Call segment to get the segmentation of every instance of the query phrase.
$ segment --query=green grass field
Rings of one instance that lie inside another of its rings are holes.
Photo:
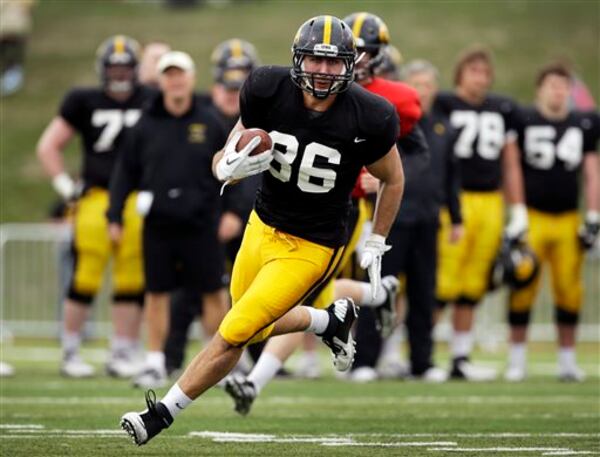
[[[163,9],[161,2],[44,0],[37,2],[26,62],[26,85],[20,93],[0,101],[0,222],[37,221],[45,219],[49,204],[56,198],[35,157],[35,145],[43,129],[55,113],[64,94],[71,86],[97,84],[94,72],[94,54],[99,43],[111,34],[126,33],[143,42],[156,39],[164,40],[194,56],[198,69],[198,88],[207,89],[211,82],[209,58],[212,50],[219,42],[235,36],[249,40],[255,44],[264,63],[289,64],[291,41],[298,26],[311,16],[328,13],[343,17],[353,12],[366,9],[381,16],[389,26],[393,43],[402,51],[405,59],[428,58],[440,67],[444,86],[450,86],[453,63],[460,49],[473,43],[487,44],[495,53],[497,64],[495,88],[525,103],[533,98],[533,78],[538,68],[550,59],[565,57],[573,62],[577,71],[588,84],[596,100],[600,94],[600,76],[598,31],[600,26],[600,8],[597,1],[577,0],[523,0],[507,2],[495,0],[480,2],[463,0],[449,1],[313,1],[213,1],[196,9],[176,11]],[[74,141],[66,154],[71,171],[75,173],[79,160],[78,141]]]
[[[173,427],[144,447],[136,448],[118,427],[120,414],[144,407],[142,393],[131,388],[127,382],[101,377],[89,380],[66,380],[57,374],[58,348],[55,343],[22,342],[3,348],[3,357],[17,366],[17,376],[0,380],[0,455],[5,456],[223,456],[227,455],[294,456],[331,455],[336,456],[389,455],[414,456],[509,456],[600,455],[600,369],[597,346],[583,345],[579,348],[579,361],[589,378],[582,384],[560,384],[553,376],[555,356],[551,345],[536,345],[531,349],[529,381],[516,385],[500,382],[476,384],[452,382],[440,386],[407,381],[383,381],[361,385],[337,380],[333,377],[325,351],[321,362],[328,370],[324,379],[316,381],[277,380],[265,389],[248,417],[239,417],[233,412],[231,400],[221,390],[213,389],[179,416]],[[101,364],[104,355],[97,343],[83,355]],[[479,359],[502,368],[503,354],[483,354]],[[440,347],[439,363],[446,366],[445,347]]]

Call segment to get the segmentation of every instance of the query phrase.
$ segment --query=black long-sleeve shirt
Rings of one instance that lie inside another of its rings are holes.
[[[129,131],[124,139],[115,171],[111,179],[108,218],[110,222],[121,222],[125,199],[134,189],[153,192],[153,203],[145,220],[152,223],[171,224],[187,223],[201,225],[214,219],[220,210],[219,195],[220,184],[212,174],[212,161],[214,154],[225,144],[226,134],[224,126],[211,109],[195,96],[190,111],[176,118],[165,110],[162,96],[158,96],[144,112],[136,126]]]
[[[397,223],[411,223],[438,219],[440,207],[445,206],[449,209],[451,219],[454,225],[462,221],[459,202],[460,180],[458,162],[453,152],[453,148],[456,137],[456,132],[450,125],[447,119],[440,113],[433,112],[423,116],[419,122],[418,127],[412,137],[400,139],[398,145],[401,151],[415,151],[419,153],[406,153],[402,155],[405,178],[405,185],[402,203],[397,219]],[[423,141],[426,145],[424,150]]]

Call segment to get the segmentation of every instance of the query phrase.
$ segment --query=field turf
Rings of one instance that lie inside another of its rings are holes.
[[[515,385],[502,382],[475,384],[452,382],[441,385],[429,385],[412,381],[384,381],[359,385],[335,379],[329,366],[326,352],[322,352],[322,364],[326,371],[324,379],[315,381],[285,379],[275,381],[264,391],[248,417],[240,417],[233,412],[231,400],[219,389],[213,389],[178,417],[173,427],[145,446],[136,448],[118,427],[119,415],[130,410],[139,410],[144,406],[142,392],[134,390],[127,382],[101,376],[88,380],[67,380],[58,375],[56,361],[60,353],[55,343],[21,342],[2,347],[3,358],[15,364],[18,371],[16,377],[0,380],[0,456],[237,456],[311,456],[316,455],[349,456],[372,455],[433,456],[505,456],[600,455],[600,384],[597,346],[585,345],[580,348],[579,360],[589,377],[582,384],[564,384],[553,379],[554,351],[550,345],[535,345],[530,354],[531,377],[527,382]],[[83,353],[100,367],[105,353],[97,344]],[[504,353],[479,355],[479,359],[502,368]],[[440,347],[440,366],[446,365],[445,349]]]

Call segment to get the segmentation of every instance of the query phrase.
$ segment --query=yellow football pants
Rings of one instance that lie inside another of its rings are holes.
[[[74,268],[69,297],[79,302],[90,303],[100,289],[105,269],[112,256],[113,262],[112,267],[113,294],[116,300],[128,300],[143,293],[144,285],[141,233],[142,219],[135,210],[135,194],[130,195],[126,203],[123,218],[123,237],[120,245],[113,245],[108,234],[108,222],[106,214],[109,204],[109,194],[107,190],[99,188],[91,188],[78,200],[75,212],[73,248],[74,254]]]
[[[575,211],[558,214],[554,214],[537,211],[530,208],[528,212],[529,222],[528,243],[540,262],[540,272],[530,285],[520,290],[512,292],[510,300],[510,310],[515,313],[525,313],[531,310],[540,285],[541,269],[546,261],[550,265],[554,300],[557,308],[576,315],[580,310],[582,301],[583,289],[582,269],[583,255],[578,238],[577,233],[580,222],[578,213]]]
[[[338,266],[334,272],[331,279],[326,284],[312,304],[312,306],[318,309],[323,309],[328,307],[335,299],[335,280],[353,259],[353,255],[361,236],[363,226],[369,216],[369,212],[365,201],[361,198],[358,202],[358,215],[351,230],[351,236],[345,248]]]
[[[302,302],[312,291],[333,274],[342,256],[343,247],[335,249],[323,246],[283,232],[263,223],[253,210],[247,224],[242,243],[234,264],[230,286],[233,306],[222,321],[219,330],[220,335],[231,345],[240,346],[265,340],[271,333],[274,327],[274,322],[296,305]]]
[[[459,242],[452,244],[448,241],[451,228],[451,223],[448,211],[442,210],[440,217],[441,227],[439,231],[438,242],[438,250],[437,285],[436,296],[439,301],[455,303],[458,299],[468,300],[475,303],[482,299],[488,288],[490,271],[499,249],[502,237],[504,214],[503,198],[501,192],[476,192],[464,191],[461,195],[461,210],[463,218],[464,236]]]

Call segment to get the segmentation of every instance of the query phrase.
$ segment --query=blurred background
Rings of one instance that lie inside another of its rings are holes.
[[[174,1],[48,1],[26,2],[31,10],[31,23],[26,25],[26,43],[23,86],[13,94],[2,98],[0,105],[0,221],[3,225],[2,240],[1,319],[17,334],[57,334],[57,316],[61,282],[55,267],[61,247],[47,241],[61,236],[53,232],[46,237],[29,231],[29,225],[13,225],[47,221],[50,208],[56,197],[35,155],[35,145],[44,127],[54,115],[65,92],[74,85],[96,85],[98,80],[94,67],[96,47],[108,36],[119,33],[134,37],[142,43],[159,40],[191,54],[197,64],[199,89],[207,89],[211,85],[210,55],[216,44],[233,37],[245,39],[256,45],[262,62],[286,65],[291,61],[290,46],[297,27],[310,16],[327,13],[342,17],[354,11],[367,10],[382,17],[390,28],[391,41],[401,52],[405,61],[420,58],[431,60],[441,70],[443,87],[451,87],[452,69],[458,51],[474,43],[484,44],[493,50],[496,62],[495,91],[510,96],[523,103],[531,103],[534,93],[534,76],[541,65],[555,58],[568,59],[596,101],[600,96],[600,3],[592,1],[360,1]],[[586,298],[581,335],[583,339],[599,340],[600,273],[597,255],[588,255],[586,267]],[[536,309],[536,322],[533,337],[554,339],[550,306]],[[502,301],[492,298],[492,303],[480,315],[484,331],[505,321]],[[81,156],[78,142],[73,142],[66,153],[69,170],[75,176]],[[104,311],[100,308],[98,321],[103,321]],[[546,301],[547,287],[540,301]]]

